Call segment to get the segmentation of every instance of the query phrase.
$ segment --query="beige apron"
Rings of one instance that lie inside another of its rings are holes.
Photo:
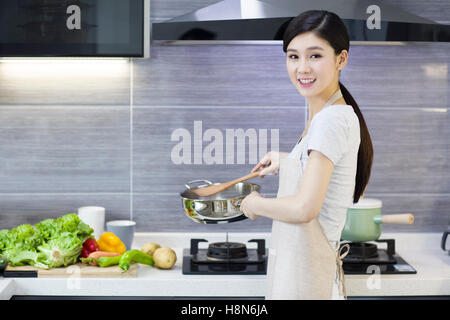
[[[341,296],[345,296],[345,289],[343,283],[343,275],[341,258],[343,258],[340,253],[336,253],[336,248],[332,248],[317,218],[308,223],[294,224],[273,220],[271,242],[269,247],[268,274],[268,283],[266,299],[332,299],[333,282],[337,279]],[[303,171],[302,156],[306,143],[305,139],[300,140],[300,159],[296,159],[287,157],[280,160],[279,180],[279,187],[277,198],[289,196],[299,193]],[[332,104],[343,96],[339,89],[325,105],[325,107]]]

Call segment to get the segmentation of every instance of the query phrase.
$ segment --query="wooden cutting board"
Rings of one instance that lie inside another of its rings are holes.
[[[70,277],[93,278],[130,278],[137,277],[138,269],[138,264],[136,263],[131,264],[130,268],[125,272],[117,266],[103,267],[93,266],[79,263],[63,268],[55,268],[47,270],[36,268],[32,266],[19,266],[15,267],[7,266],[3,273],[3,277],[27,277],[50,278],[66,278]]]

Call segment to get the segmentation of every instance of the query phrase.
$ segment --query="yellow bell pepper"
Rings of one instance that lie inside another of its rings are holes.
[[[114,234],[110,232],[104,232],[97,241],[100,251],[113,252],[123,254],[126,250],[125,244]]]

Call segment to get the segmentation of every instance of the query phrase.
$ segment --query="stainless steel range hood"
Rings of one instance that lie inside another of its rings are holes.
[[[404,42],[409,41],[442,42],[450,42],[450,25],[443,25],[427,19],[411,14],[378,1],[368,0],[224,0],[211,5],[167,21],[152,24],[152,40],[163,40],[224,41],[236,40],[241,41],[250,41],[255,40],[264,41],[281,40],[283,32],[290,19],[302,12],[309,10],[324,10],[331,11],[339,15],[343,20],[348,29],[351,41],[378,42]],[[379,24],[373,19],[378,13]]]

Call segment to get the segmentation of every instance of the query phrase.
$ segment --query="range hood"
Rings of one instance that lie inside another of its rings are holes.
[[[152,23],[152,40],[164,40],[169,41],[184,40],[203,41],[208,40],[219,41],[248,41],[257,40],[261,41],[282,40],[282,35],[289,21],[300,13],[309,10],[324,10],[331,11],[339,15],[348,29],[351,41],[376,42],[405,42],[409,41],[430,42],[450,42],[450,25],[443,25],[385,4],[381,1],[367,0],[224,0],[192,12],[163,22]],[[379,17],[377,25],[373,17]]]

